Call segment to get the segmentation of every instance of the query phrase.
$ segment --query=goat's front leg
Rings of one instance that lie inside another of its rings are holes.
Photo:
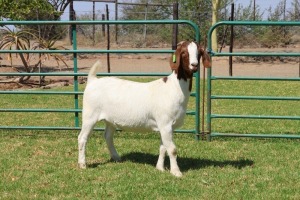
[[[113,138],[115,131],[115,127],[108,123],[106,123],[106,126],[104,136],[106,140],[106,141],[110,154],[111,157],[114,161],[119,162],[121,161],[121,159],[116,150],[114,146]]]
[[[162,143],[168,153],[170,160],[170,172],[174,175],[181,178],[182,174],[178,166],[177,161],[176,162],[177,156],[176,147],[173,141],[173,132],[171,128],[169,129],[161,130],[161,137]]]
[[[166,152],[166,149],[162,142],[161,140],[161,142],[159,152],[160,152],[158,160],[156,166],[157,169],[161,171],[164,171],[164,164]]]

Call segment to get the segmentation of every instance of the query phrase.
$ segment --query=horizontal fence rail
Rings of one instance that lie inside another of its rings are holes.
[[[213,76],[212,71],[214,67],[207,70],[207,109],[206,124],[208,139],[209,141],[213,137],[246,137],[269,138],[285,138],[300,139],[300,133],[295,135],[289,134],[271,134],[249,133],[237,133],[216,132],[212,124],[213,119],[234,119],[250,120],[248,119],[259,120],[263,119],[266,120],[300,120],[300,116],[289,116],[267,115],[247,115],[225,114],[219,114],[211,112],[214,108],[212,102],[223,100],[254,101],[252,100],[261,101],[283,101],[287,103],[293,101],[300,101],[300,96],[268,96],[226,95],[222,95],[214,94],[214,89],[211,83],[218,81],[273,81],[296,82],[300,82],[300,78],[269,77],[257,77],[253,76],[249,77],[229,76]],[[211,57],[238,56],[243,56],[247,57],[252,56],[256,56],[260,57],[267,56],[299,57],[300,57],[300,52],[256,52],[216,52],[212,51],[212,33],[217,27],[224,26],[247,26],[245,25],[253,26],[295,26],[300,27],[300,22],[283,22],[253,21],[223,21],[217,23],[211,27],[208,33],[208,50]]]
[[[17,112],[26,113],[30,112],[37,113],[35,112],[48,113],[74,113],[74,126],[69,127],[57,126],[0,126],[1,129],[39,130],[80,130],[79,115],[82,111],[79,105],[79,96],[84,94],[79,89],[78,77],[84,77],[88,75],[87,73],[78,73],[77,54],[83,53],[92,54],[101,54],[116,53],[120,54],[125,53],[138,54],[146,54],[173,53],[175,50],[156,49],[158,50],[145,50],[141,49],[135,50],[111,50],[99,49],[91,50],[77,49],[77,34],[76,25],[91,25],[114,24],[122,24],[126,25],[139,24],[183,24],[191,26],[194,30],[194,38],[196,42],[200,42],[200,32],[198,26],[193,22],[186,20],[130,20],[128,21],[0,21],[0,26],[7,25],[71,25],[71,29],[73,49],[69,50],[14,50],[4,49],[0,50],[0,53],[36,53],[73,54],[73,59],[74,69],[73,73],[26,73],[0,73],[0,76],[49,76],[72,77],[74,82],[73,91],[46,91],[22,90],[0,91],[0,94],[5,95],[65,95],[74,97],[74,108],[50,108],[52,109],[44,108],[0,108],[0,113],[19,113]],[[194,133],[197,139],[199,136],[199,130],[200,122],[199,118],[200,108],[200,73],[199,71],[193,75],[196,80],[196,86],[195,91],[191,93],[191,96],[195,97],[195,110],[188,110],[185,114],[194,116],[194,129],[187,129],[175,130],[175,132],[182,133]],[[98,73],[97,76],[107,76],[134,77],[138,76],[151,77],[157,77],[170,75],[166,73]],[[94,130],[104,130],[104,128],[98,127]]]

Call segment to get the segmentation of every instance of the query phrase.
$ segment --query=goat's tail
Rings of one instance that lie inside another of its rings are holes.
[[[102,62],[98,60],[91,68],[88,75],[88,82],[90,82],[92,80],[97,78],[97,77],[96,73],[98,72],[102,65]]]

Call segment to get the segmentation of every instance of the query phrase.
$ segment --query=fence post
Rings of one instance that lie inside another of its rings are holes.
[[[115,19],[117,22],[118,18],[118,0],[115,0]],[[115,24],[115,43],[118,44],[118,24]]]
[[[77,50],[77,41],[76,24],[72,24],[71,26],[72,30],[72,38],[73,50]],[[77,53],[73,53],[73,59],[74,67],[73,69],[74,73],[78,73],[77,60]],[[79,109],[79,103],[78,94],[75,94],[74,97],[74,106],[76,110]],[[79,127],[79,112],[77,111],[75,111],[75,127]],[[74,91],[77,92],[78,92],[78,76],[74,76]]]
[[[95,46],[95,24],[93,24],[93,46]],[[95,21],[95,1],[93,1],[93,21]]]
[[[233,51],[234,31],[234,27],[235,26],[231,25],[231,29],[230,44],[229,52],[232,53]],[[232,76],[233,74],[233,66],[232,57],[230,54],[229,59],[229,75]],[[232,3],[231,6],[231,21],[234,21],[234,3]]]
[[[73,5],[73,0],[70,1],[69,10],[69,19],[70,21],[74,21],[75,15],[74,17],[75,13]],[[72,35],[73,37],[72,28],[72,24],[69,28],[69,38],[71,46],[73,44],[73,40]]]
[[[107,50],[111,49],[110,48],[110,27],[108,23],[107,25]],[[109,74],[111,70],[110,69],[110,55],[111,54],[107,53],[107,69]],[[108,4],[106,4],[106,20],[109,21],[109,13]]]
[[[172,50],[176,50],[178,41],[178,24],[173,24],[172,40]],[[178,3],[173,3],[173,20],[178,20]]]
[[[102,24],[102,36],[105,37],[106,36],[105,31],[105,24]],[[105,19],[105,14],[102,14],[102,21],[106,20]]]
[[[144,24],[144,31],[143,36],[144,34],[143,38],[144,36],[144,45],[146,48],[146,42],[147,28],[147,24]],[[148,0],[147,1],[145,5],[145,11],[144,20],[147,20],[148,8]]]

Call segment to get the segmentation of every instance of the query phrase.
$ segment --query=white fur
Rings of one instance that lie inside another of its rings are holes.
[[[79,152],[78,164],[82,168],[86,168],[85,148],[88,137],[97,121],[104,121],[106,125],[105,136],[109,151],[112,159],[119,162],[120,158],[113,144],[113,135],[117,127],[123,130],[138,131],[159,131],[161,135],[161,141],[159,158],[157,163],[156,168],[162,171],[164,170],[164,158],[167,151],[170,158],[171,173],[178,177],[182,176],[176,161],[176,148],[172,138],[174,129],[182,125],[184,120],[188,101],[190,95],[189,86],[190,81],[178,80],[177,76],[174,72],[165,79],[160,79],[147,83],[139,83],[111,77],[96,79],[96,71],[101,66],[101,62],[96,62],[89,73],[88,80],[83,99],[82,129],[78,138]],[[198,62],[196,53],[194,46],[189,49],[190,55],[190,62]]]
[[[198,65],[198,50],[197,45],[193,42],[192,42],[188,45],[187,49],[188,47],[189,56],[190,54],[189,59],[189,64],[190,62],[189,68],[192,69],[193,69],[193,67]]]

